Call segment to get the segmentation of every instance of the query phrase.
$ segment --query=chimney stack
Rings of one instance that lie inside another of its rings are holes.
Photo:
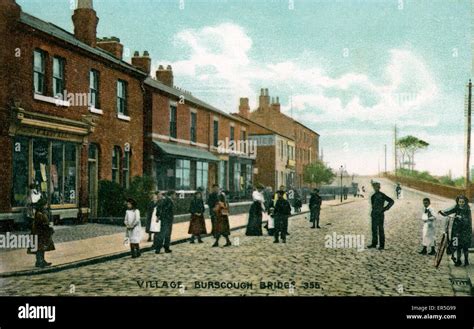
[[[281,106],[279,101],[279,97],[276,97],[276,101],[272,101],[271,108],[275,111],[280,112],[281,110]]]
[[[139,52],[137,50],[132,58],[132,65],[136,67],[142,71],[150,75],[151,69],[151,59],[149,55],[148,51],[144,51],[143,56],[140,56]]]
[[[250,110],[249,103],[249,99],[247,98],[240,98],[239,113],[241,116],[245,118],[249,118]]]
[[[99,19],[96,14],[93,8],[93,0],[77,0],[77,6],[72,17],[73,22],[74,26],[74,34],[77,39],[83,42],[92,47],[96,47],[96,43],[97,27]]]
[[[109,38],[105,37],[97,42],[97,47],[102,49],[108,52],[118,59],[122,60],[123,56],[123,52],[124,46],[120,43],[120,39],[116,37],[111,37]]]
[[[270,105],[270,97],[268,94],[268,89],[263,89],[262,87],[261,92],[261,93],[259,97],[259,108],[263,109],[267,109]]]
[[[161,64],[156,72],[156,80],[157,80],[170,87],[174,87],[174,80],[172,68],[169,64],[165,70]]]

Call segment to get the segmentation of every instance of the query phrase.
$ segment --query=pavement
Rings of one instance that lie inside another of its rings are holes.
[[[129,246],[124,244],[124,234],[125,230],[123,227],[98,224],[89,224],[80,226],[64,227],[55,227],[56,232],[54,236],[56,251],[46,252],[46,261],[53,263],[51,267],[41,269],[34,267],[35,255],[28,255],[24,249],[10,250],[3,250],[0,254],[0,277],[42,274],[84,266],[129,256]],[[173,224],[172,244],[177,244],[185,242],[189,239],[188,228],[190,222],[181,222]],[[229,218],[231,229],[246,227],[249,214],[245,214],[233,215]],[[148,236],[143,229],[142,240],[140,245],[143,250],[151,250],[152,243],[147,241]],[[340,201],[336,200],[323,202],[323,207],[328,207],[340,205]],[[211,221],[207,218],[206,226],[209,233],[211,229]],[[349,198],[342,203],[348,203],[355,202]],[[307,212],[307,205],[304,205],[302,211]]]
[[[422,200],[428,194],[404,189],[404,199],[396,201],[394,206],[386,214],[385,228],[386,234],[386,250],[364,249],[370,242],[370,202],[368,198],[352,200],[339,206],[334,203],[325,203],[321,214],[321,229],[310,229],[307,213],[291,217],[287,243],[275,244],[270,236],[254,237],[245,237],[245,229],[238,229],[238,219],[230,219],[235,230],[231,234],[232,246],[224,249],[222,241],[220,248],[212,248],[213,239],[207,237],[202,244],[179,243],[172,247],[173,253],[156,255],[152,252],[144,252],[140,258],[122,257],[83,266],[30,276],[0,277],[0,295],[9,296],[248,296],[470,296],[470,285],[464,284],[471,268],[454,268],[446,256],[438,268],[434,268],[434,256],[419,255],[422,223],[420,219]],[[452,200],[431,196],[434,209],[444,209],[452,204]],[[391,182],[382,179],[382,191],[394,198],[394,188]],[[247,217],[243,215],[240,223],[245,225]],[[438,228],[438,237],[443,231]]]

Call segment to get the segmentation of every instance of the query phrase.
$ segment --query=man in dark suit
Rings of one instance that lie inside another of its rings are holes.
[[[380,183],[374,181],[372,184],[375,192],[371,197],[372,213],[371,211],[372,231],[372,243],[367,248],[376,248],[379,242],[379,250],[383,250],[385,246],[384,221],[384,213],[392,207],[395,201],[380,191]]]
[[[215,184],[212,187],[212,191],[209,195],[207,200],[207,204],[209,208],[209,212],[211,219],[212,228],[211,233],[214,237],[215,233],[215,227],[217,218],[215,213],[214,210],[215,205],[218,203],[219,195],[219,185]]]
[[[166,196],[162,199],[160,207],[160,215],[159,217],[161,221],[161,230],[159,234],[157,239],[155,253],[159,254],[163,246],[166,253],[171,253],[170,245],[171,239],[172,229],[174,217],[174,204],[176,199],[176,195],[175,191],[169,191]]]
[[[310,216],[310,220],[313,224],[311,228],[320,228],[319,223],[322,200],[321,196],[319,195],[319,191],[316,187],[311,194],[310,201],[309,200]]]

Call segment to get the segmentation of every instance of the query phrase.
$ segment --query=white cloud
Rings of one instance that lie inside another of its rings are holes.
[[[280,91],[283,112],[290,114],[290,95],[293,116],[322,134],[322,139],[333,136],[362,137],[389,140],[392,133],[386,126],[397,123],[399,127],[414,131],[417,136],[417,129],[435,129],[444,118],[447,106],[453,107],[451,96],[442,94],[433,75],[422,57],[412,51],[404,49],[392,49],[388,51],[388,59],[378,78],[374,78],[364,72],[350,71],[336,76],[329,74],[314,53],[303,52],[302,58],[294,58],[276,62],[260,62],[251,56],[253,43],[252,39],[244,28],[234,23],[225,23],[214,26],[209,26],[198,29],[187,29],[180,32],[175,36],[175,46],[180,49],[182,56],[178,61],[166,61],[161,64],[172,64],[176,83],[224,111],[233,112],[237,110],[239,97],[249,97],[251,107],[256,108],[257,93],[260,88],[269,88],[271,94],[276,95],[275,89]],[[437,143],[443,146],[447,143],[459,142],[459,136],[450,136],[446,138],[441,135],[435,138]],[[358,170],[368,170],[364,160],[353,160]],[[420,163],[433,161],[434,157],[430,150],[425,157],[420,157]],[[338,124],[340,128],[336,131],[325,130],[325,123]],[[343,155],[349,161],[361,153],[362,149]],[[337,149],[328,149],[326,155],[342,156]],[[440,172],[444,170],[448,162],[436,166]],[[369,126],[365,129],[357,129],[364,126],[361,122],[366,121]],[[418,137],[430,140],[431,136],[422,134]],[[372,173],[375,169],[376,164],[372,163]],[[374,125],[380,129],[370,130]],[[354,124],[355,120],[359,123],[359,127]]]

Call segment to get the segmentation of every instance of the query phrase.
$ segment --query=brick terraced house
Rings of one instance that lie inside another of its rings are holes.
[[[55,25],[41,20],[22,11],[20,6],[13,0],[1,0],[0,5],[0,60],[2,69],[0,73],[0,144],[2,148],[0,155],[0,220],[21,221],[29,185],[34,184],[50,202],[53,216],[61,218],[81,218],[86,220],[89,215],[95,216],[97,209],[98,180],[112,180],[125,186],[129,184],[131,177],[143,175],[143,83],[148,75],[122,60],[123,47],[117,38],[97,39],[96,31],[99,20],[90,0],[80,0],[73,15],[74,33],[70,33]]]
[[[274,192],[282,185],[290,187],[296,186],[296,177],[295,142],[292,137],[286,136],[247,118],[250,110],[248,98],[240,98],[239,113],[234,113],[233,115],[242,119],[249,124],[249,139],[254,142],[257,148],[256,168],[254,179],[256,184],[262,184],[266,187],[271,187]]]
[[[155,179],[157,189],[162,190],[174,189],[186,194],[192,193],[198,189],[207,190],[214,184],[218,184],[222,189],[229,191],[231,200],[239,200],[249,196],[253,183],[253,175],[255,155],[250,153],[246,146],[248,138],[248,123],[244,120],[226,113],[210,105],[195,97],[190,93],[174,86],[174,80],[172,68],[159,66],[154,78],[148,77],[146,81],[144,141],[144,170]],[[131,62],[143,61],[143,57],[134,57]],[[149,73],[150,64],[146,63],[145,66]]]
[[[306,126],[281,112],[281,108],[278,97],[271,99],[267,89],[262,89],[259,97],[258,108],[252,112],[248,107],[239,107],[239,113],[240,115],[253,121],[276,132],[282,136],[286,136],[295,143],[295,172],[294,187],[300,188],[303,187],[310,187],[310,185],[303,182],[303,173],[305,166],[318,160],[319,158],[319,134]]]

